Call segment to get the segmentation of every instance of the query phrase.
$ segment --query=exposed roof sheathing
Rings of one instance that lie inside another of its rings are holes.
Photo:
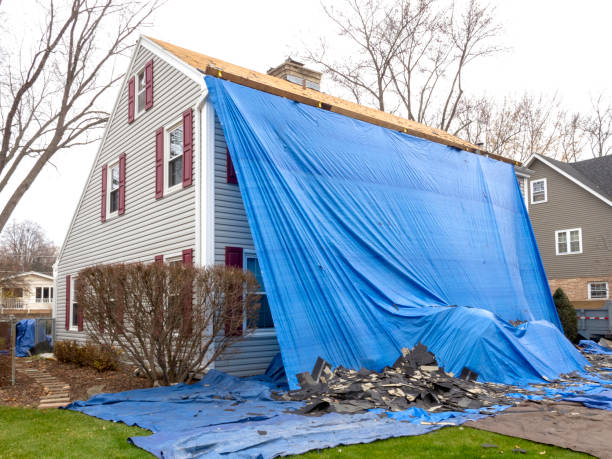
[[[364,106],[308,88],[304,88],[288,81],[276,77],[251,70],[214,58],[153,38],[145,37],[186,63],[206,74],[225,79],[246,86],[313,106],[317,106],[333,112],[398,131],[463,150],[488,156],[495,159],[517,165],[521,164],[505,157],[488,153],[481,150],[475,145],[450,134],[445,131],[368,107]]]

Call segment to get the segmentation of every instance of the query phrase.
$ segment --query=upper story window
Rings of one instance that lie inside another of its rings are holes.
[[[169,189],[182,184],[183,178],[183,128],[182,123],[168,130],[168,140],[167,173],[168,189]]]
[[[578,229],[560,230],[555,232],[556,244],[556,255],[574,254],[578,254],[582,253],[582,239],[581,228],[576,228]]]
[[[35,302],[38,303],[48,303],[53,302],[53,287],[36,287],[35,298]]]
[[[588,284],[589,286],[589,299],[608,299],[609,295],[608,284],[607,282],[592,282]]]
[[[136,106],[136,113],[139,114],[145,110],[145,102],[146,84],[146,80],[145,69],[143,68],[137,75],[137,84],[136,93],[137,91],[136,97],[137,101]]]
[[[120,173],[119,162],[110,167],[109,180],[108,188],[109,190],[109,213],[112,217],[112,215],[118,213],[119,205],[119,195]]]
[[[533,204],[547,202],[547,181],[544,177],[544,179],[535,180],[531,181],[531,203]]]

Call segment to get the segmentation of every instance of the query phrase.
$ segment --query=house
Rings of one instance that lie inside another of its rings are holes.
[[[15,315],[20,317],[35,316],[41,317],[51,315],[54,303],[54,280],[52,276],[38,272],[31,271],[17,274],[2,279],[2,287],[0,291],[0,315]]]
[[[57,281],[56,335],[59,340],[85,340],[82,318],[74,298],[74,284],[79,271],[90,265],[126,262],[180,261],[197,265],[224,264],[250,269],[261,282],[261,272],[235,171],[227,148],[222,129],[208,95],[203,75],[210,75],[309,105],[459,149],[485,155],[478,147],[442,131],[334,97],[319,91],[321,74],[307,69],[298,62],[290,60],[264,74],[253,71],[151,38],[141,37],[134,52],[88,179],[57,261]],[[236,375],[249,375],[263,372],[279,349],[273,322],[264,292],[257,331],[215,362],[215,368]],[[516,164],[508,159],[494,156],[498,160]]]
[[[561,286],[577,309],[599,309],[610,296],[610,287],[612,283],[612,156],[608,156],[571,163],[562,162],[539,155],[533,155],[525,165],[533,172],[529,182],[529,196],[528,205],[531,221],[552,291]]]

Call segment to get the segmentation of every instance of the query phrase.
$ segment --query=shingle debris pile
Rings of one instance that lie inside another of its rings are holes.
[[[292,401],[305,401],[305,406],[296,412],[307,415],[320,415],[327,412],[348,413],[359,413],[370,409],[379,408],[389,411],[402,411],[414,406],[433,412],[452,411],[463,411],[467,409],[477,409],[484,414],[492,412],[495,405],[516,405],[521,402],[520,393],[526,396],[545,395],[545,388],[556,387],[560,388],[572,383],[577,385],[586,381],[578,374],[564,375],[558,381],[541,384],[532,384],[530,389],[500,384],[477,382],[478,374],[465,367],[458,377],[445,371],[438,364],[434,355],[421,343],[411,350],[406,348],[402,349],[402,354],[393,365],[378,372],[363,368],[359,371],[339,367],[332,371],[331,365],[321,358],[318,359],[311,373],[301,373],[297,375],[301,389],[282,393],[273,392],[273,397],[279,400]]]

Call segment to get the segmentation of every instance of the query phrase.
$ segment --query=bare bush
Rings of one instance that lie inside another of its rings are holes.
[[[118,346],[129,361],[141,369],[151,382],[166,385],[175,382],[188,381],[197,373],[201,373],[230,346],[251,333],[255,328],[259,304],[258,285],[252,273],[237,268],[217,266],[199,268],[178,264],[121,264],[89,267],[80,272],[76,285],[76,299],[83,312],[84,326],[91,341],[102,346]]]

